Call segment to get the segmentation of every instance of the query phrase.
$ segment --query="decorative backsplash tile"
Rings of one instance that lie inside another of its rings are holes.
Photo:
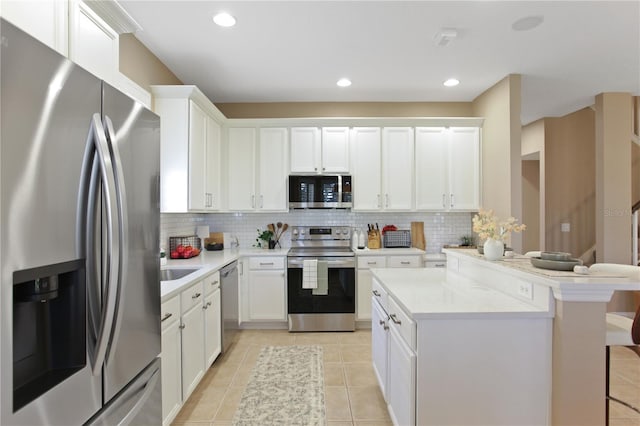
[[[290,212],[274,213],[223,213],[201,214],[161,214],[161,228],[160,239],[162,247],[167,247],[169,236],[195,235],[197,225],[209,225],[210,232],[224,232],[237,236],[240,246],[245,248],[252,247],[257,236],[257,229],[266,229],[268,223],[282,222],[294,226],[348,226],[366,230],[366,223],[378,223],[380,228],[388,224],[394,224],[400,229],[410,229],[411,221],[423,221],[424,227],[427,253],[439,253],[443,245],[460,243],[460,236],[472,234],[472,213],[422,213],[418,212],[400,213],[373,213],[355,212],[348,210],[295,210]],[[290,247],[290,231],[287,231],[280,240],[283,247]]]

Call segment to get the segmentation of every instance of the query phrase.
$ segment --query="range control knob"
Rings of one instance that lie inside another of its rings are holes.
[[[295,228],[293,230],[293,235],[298,235],[298,230],[299,229]]]

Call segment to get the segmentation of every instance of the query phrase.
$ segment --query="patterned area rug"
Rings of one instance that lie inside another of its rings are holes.
[[[253,370],[248,384],[244,391],[232,424],[236,426],[262,426],[271,425],[322,426],[326,424],[324,391],[323,358],[323,351],[321,346],[267,346],[262,349]]]

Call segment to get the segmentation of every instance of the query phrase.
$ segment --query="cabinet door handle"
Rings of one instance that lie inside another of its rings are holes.
[[[385,207],[389,207],[389,195],[387,194],[385,194]]]
[[[251,207],[254,208],[255,208],[255,195],[252,195],[251,198]]]
[[[401,261],[400,264],[405,265],[409,265],[412,263],[409,261]]]
[[[382,207],[381,202],[381,198],[380,194],[377,194],[377,204],[378,208],[381,208]]]
[[[382,320],[379,321],[380,325],[382,325],[384,330],[388,330],[389,328],[387,324],[386,326],[386,321]]]
[[[401,321],[397,319],[396,314],[390,314],[389,316],[392,321],[396,324],[400,325],[401,323]]]
[[[170,313],[168,313],[161,319],[161,323],[162,322],[166,320],[172,316],[174,314]]]
[[[179,325],[179,329],[183,329],[187,326],[183,323],[182,323]]]
[[[212,303],[211,302],[207,302],[206,306],[208,307],[212,305]]]
[[[202,309],[205,310],[207,309],[207,305],[206,304],[202,306]]]
[[[373,290],[372,292],[374,296],[375,295],[377,297],[381,297],[381,295],[377,290]]]
[[[212,287],[213,286],[218,284],[220,282],[217,280],[213,281],[211,283]]]
[[[194,300],[200,297],[201,295],[201,293],[195,293],[192,297],[193,301]]]
[[[440,264],[435,264],[435,267],[438,268],[444,268],[446,265],[443,263],[438,263]]]
[[[260,208],[263,208],[264,204],[264,199],[263,195],[260,195]]]
[[[260,265],[263,266],[273,266],[274,264],[274,262],[260,262]]]
[[[450,207],[453,208],[455,203],[454,200],[454,194],[450,194]]]
[[[446,203],[445,198],[446,196],[443,192],[442,197],[442,207],[445,208],[446,208]]]

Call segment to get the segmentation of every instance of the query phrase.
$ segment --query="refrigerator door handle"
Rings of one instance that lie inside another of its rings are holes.
[[[105,358],[109,341],[117,303],[117,293],[118,263],[114,261],[114,213],[117,209],[116,194],[116,185],[111,162],[111,156],[100,114],[95,113],[92,117],[83,164],[83,183],[81,187],[81,205],[79,209],[85,208],[86,214],[84,221],[83,241],[87,258],[88,271],[87,276],[87,285],[90,296],[89,301],[90,318],[100,318],[99,325],[91,324],[97,333],[94,337],[96,341],[90,352],[92,374],[96,376],[100,374]],[[104,288],[104,308],[98,313],[100,303],[96,301],[100,292],[101,281],[94,264],[97,260],[95,253],[95,225],[97,200],[99,187],[97,183],[98,179],[102,181],[102,191],[106,206],[105,210],[107,231],[106,236],[106,262],[104,270],[104,277],[107,284]],[[88,186],[86,182],[88,170],[91,170]]]
[[[117,259],[118,271],[116,283],[116,299],[114,319],[111,329],[111,334],[110,343],[107,349],[105,359],[109,360],[109,354],[114,352],[116,343],[117,342],[122,323],[122,314],[124,310],[122,306],[123,301],[122,296],[126,291],[128,264],[128,216],[126,200],[126,191],[122,163],[117,144],[117,136],[110,118],[107,116],[104,117],[104,127],[106,131],[108,145],[110,150],[115,184],[118,226],[116,231],[118,235],[113,251]]]

